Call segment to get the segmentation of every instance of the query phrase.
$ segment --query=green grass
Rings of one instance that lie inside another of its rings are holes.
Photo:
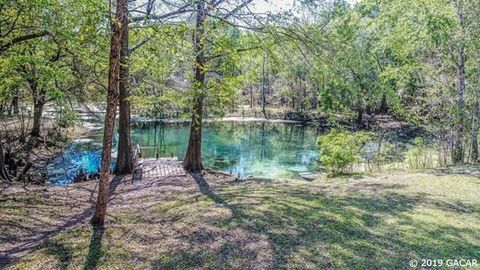
[[[311,182],[297,181],[254,180],[242,182],[212,178],[194,180],[190,178],[119,185],[110,203],[107,229],[102,233],[92,231],[86,219],[71,228],[59,232],[29,253],[8,266],[12,269],[277,269],[412,269],[407,265],[410,259],[480,259],[480,178],[466,175],[396,173],[391,175],[320,180]],[[19,208],[17,214],[10,213],[10,219],[21,224],[28,221],[17,217],[27,213]],[[36,200],[36,206],[45,211],[45,206]],[[10,211],[12,204],[19,204],[19,199],[15,202],[9,201]],[[2,204],[0,208],[2,215],[6,206]],[[2,224],[2,230],[9,226]]]

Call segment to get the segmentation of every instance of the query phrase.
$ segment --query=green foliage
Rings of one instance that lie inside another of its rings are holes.
[[[29,107],[33,100],[42,100],[47,103],[53,101],[59,101],[68,96],[82,102],[86,100],[95,100],[100,96],[91,82],[102,82],[94,76],[101,77],[103,68],[106,64],[107,47],[105,29],[102,25],[107,7],[105,2],[98,2],[87,0],[11,0],[0,8],[0,37],[0,101],[0,105],[7,104],[16,97],[20,99],[21,108]],[[35,38],[19,42],[14,41],[34,33],[45,33]],[[2,46],[14,42],[8,49],[2,50]]]
[[[372,134],[367,132],[351,132],[335,129],[333,129],[317,139],[317,143],[320,149],[321,153],[320,161],[327,169],[330,174],[334,176],[346,172],[352,164],[362,161],[361,160],[360,152],[365,144],[374,137]]]
[[[61,107],[63,108],[58,109],[58,114],[55,119],[56,122],[58,126],[62,128],[66,128],[74,126],[77,120],[77,113],[73,110],[66,108]]]
[[[437,167],[439,164],[438,156],[438,152],[434,149],[430,147],[425,143],[424,139],[419,137],[414,140],[414,145],[406,152],[405,157],[405,162],[408,168],[413,169],[425,169]]]

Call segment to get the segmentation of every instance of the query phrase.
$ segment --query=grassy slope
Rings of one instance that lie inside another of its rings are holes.
[[[5,263],[10,258],[10,269],[73,269],[97,267],[101,269],[188,269],[193,268],[230,269],[277,269],[281,268],[302,269],[409,269],[408,262],[410,258],[448,259],[473,258],[480,259],[480,179],[472,176],[429,174],[407,174],[397,173],[392,175],[344,179],[318,180],[313,182],[295,181],[250,180],[244,183],[210,177],[202,178],[172,178],[159,181],[143,181],[132,184],[117,184],[109,208],[108,225],[105,232],[93,232],[88,225],[95,184],[86,183],[65,188],[56,187],[32,192],[9,188],[0,194],[1,231],[0,250],[11,250],[3,258]],[[22,250],[29,251],[28,239],[41,240],[45,235],[53,236],[16,261],[12,256],[23,255]]]

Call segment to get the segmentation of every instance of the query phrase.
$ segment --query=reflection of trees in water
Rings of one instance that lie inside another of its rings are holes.
[[[166,124],[162,122],[153,121],[151,122],[137,122],[132,125],[133,130],[132,137],[132,142],[135,146],[137,144],[144,148],[143,150],[145,157],[154,157],[158,154],[161,158],[163,156],[167,156],[170,154],[167,149],[166,133]],[[172,132],[178,128],[176,124],[170,124],[169,126],[172,130]]]
[[[304,145],[305,141],[305,128],[301,128],[300,130],[301,134],[301,145]]]
[[[236,175],[239,171],[242,176],[263,173],[265,176],[282,172],[298,165],[306,165],[316,154],[316,148],[315,141],[320,133],[319,128],[305,127],[289,123],[247,122],[205,123],[203,142],[203,157],[206,165],[218,170],[228,171],[232,170]],[[157,152],[161,156],[168,156],[172,153],[182,159],[185,152],[189,129],[187,123],[167,123],[151,121],[153,122],[132,122],[132,143],[151,148],[144,149],[145,155],[154,158]],[[95,142],[89,142],[75,150],[76,154],[88,152],[89,148],[98,149],[95,145],[101,141],[101,137],[92,137]],[[101,155],[92,153],[91,155],[84,155],[83,158],[92,161]],[[73,160],[70,156],[67,160]]]
[[[155,123],[154,130],[154,145],[156,153],[156,155],[162,156],[166,156],[167,152],[165,134],[165,123],[161,122],[153,122]]]
[[[261,125],[261,139],[260,156],[260,160],[263,161],[266,152],[265,147],[265,122],[262,122]]]

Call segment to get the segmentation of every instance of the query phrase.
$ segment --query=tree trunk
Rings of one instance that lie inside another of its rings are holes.
[[[480,161],[479,157],[478,148],[478,136],[480,112],[480,95],[479,97],[480,89],[480,75],[479,73],[478,80],[478,85],[475,92],[474,93],[474,97],[476,101],[475,104],[473,117],[472,122],[472,138],[471,136],[472,145],[471,143],[472,149],[472,160],[474,163]]]
[[[315,89],[312,89],[311,106],[311,107],[313,110],[317,109],[318,105],[318,98],[317,93],[321,92],[319,91],[321,90],[317,88],[313,88]],[[316,90],[318,91],[315,91]]]
[[[94,226],[103,227],[106,213],[107,204],[109,197],[110,167],[111,155],[114,131],[116,110],[118,102],[118,88],[120,63],[121,43],[124,24],[120,23],[125,21],[127,6],[127,0],[117,0],[115,21],[112,23],[113,32],[111,38],[111,43],[109,65],[109,71],[106,115],[105,116],[103,143],[99,187],[95,211],[91,220],[91,224]]]
[[[3,146],[4,145],[2,140],[3,140],[2,134],[0,134],[0,180],[2,180],[11,181],[11,180],[7,171],[5,167],[5,157],[4,153]]]
[[[25,146],[24,150],[26,154],[25,159],[26,165],[21,172],[18,178],[21,181],[26,182],[27,178],[27,173],[32,166],[32,162],[31,158],[33,149],[37,146],[38,142],[38,136],[33,136],[32,134],[29,139]]]
[[[33,124],[32,129],[30,133],[30,135],[36,137],[40,137],[42,121],[44,106],[46,102],[46,91],[44,87],[43,86],[39,93],[38,90],[38,85],[36,81],[30,81],[30,85],[34,100],[33,101],[34,106],[33,109],[34,110],[33,115]]]
[[[117,156],[115,168],[115,174],[119,175],[132,174],[134,165],[133,162],[133,156],[131,144],[130,127],[130,101],[128,100],[129,94],[129,33],[127,16],[125,16],[121,45],[121,49],[119,79],[119,126],[118,130],[119,136]]]
[[[463,1],[459,0],[457,8],[457,15],[460,23],[462,35],[458,45],[457,66],[457,76],[458,80],[457,91],[457,108],[456,139],[454,144],[454,148],[452,154],[452,159],[453,163],[461,163],[463,160],[464,152],[463,148],[464,124],[464,103],[465,81],[465,65],[464,46],[465,28],[463,14]]]
[[[305,111],[306,89],[306,82],[304,85],[304,79],[302,74],[299,79],[299,85],[301,93],[301,99],[300,97],[301,102],[300,107],[301,105],[301,112],[303,112]]]
[[[252,86],[248,87],[250,88],[250,108],[253,108],[253,88]]]
[[[478,132],[479,128],[478,123],[480,111],[479,105],[477,101],[473,110],[472,122],[471,139],[471,159],[474,163],[478,161],[479,161],[478,144]]]
[[[200,172],[203,168],[201,153],[202,129],[203,98],[199,97],[196,102],[194,112],[192,116],[192,120],[190,132],[190,136],[187,151],[183,163],[185,170],[192,172]]]
[[[471,139],[471,152],[472,156],[471,157],[473,162],[477,162],[478,160],[479,155],[478,152],[478,126],[477,122],[478,120],[476,114],[473,118],[472,128]]]
[[[196,55],[195,64],[195,68],[194,87],[196,87],[192,116],[192,121],[188,146],[183,163],[184,169],[189,172],[200,172],[203,168],[201,153],[202,122],[203,110],[203,103],[205,87],[205,72],[206,64],[204,54],[204,47],[205,43],[204,36],[205,6],[205,1],[198,1],[197,4],[196,28],[194,34],[194,43]]]
[[[30,133],[31,136],[40,137],[41,128],[42,120],[43,113],[44,103],[43,101],[39,101],[34,103],[33,123],[32,129]]]
[[[387,99],[385,93],[384,95],[383,93],[382,98],[379,110],[378,112],[381,114],[387,114],[388,112],[388,106]]]
[[[19,104],[18,89],[17,92],[12,99],[9,111],[9,114],[18,114],[19,112]]]
[[[262,108],[262,112],[264,116],[264,118],[267,118],[266,111],[266,107],[265,109],[266,103],[266,91],[265,86],[266,82],[265,75],[265,55],[263,55],[262,66],[262,88],[261,92]]]
[[[357,127],[359,128],[363,128],[364,124],[363,123],[363,109],[359,108],[358,110],[357,108],[357,118],[356,123],[357,121]]]

